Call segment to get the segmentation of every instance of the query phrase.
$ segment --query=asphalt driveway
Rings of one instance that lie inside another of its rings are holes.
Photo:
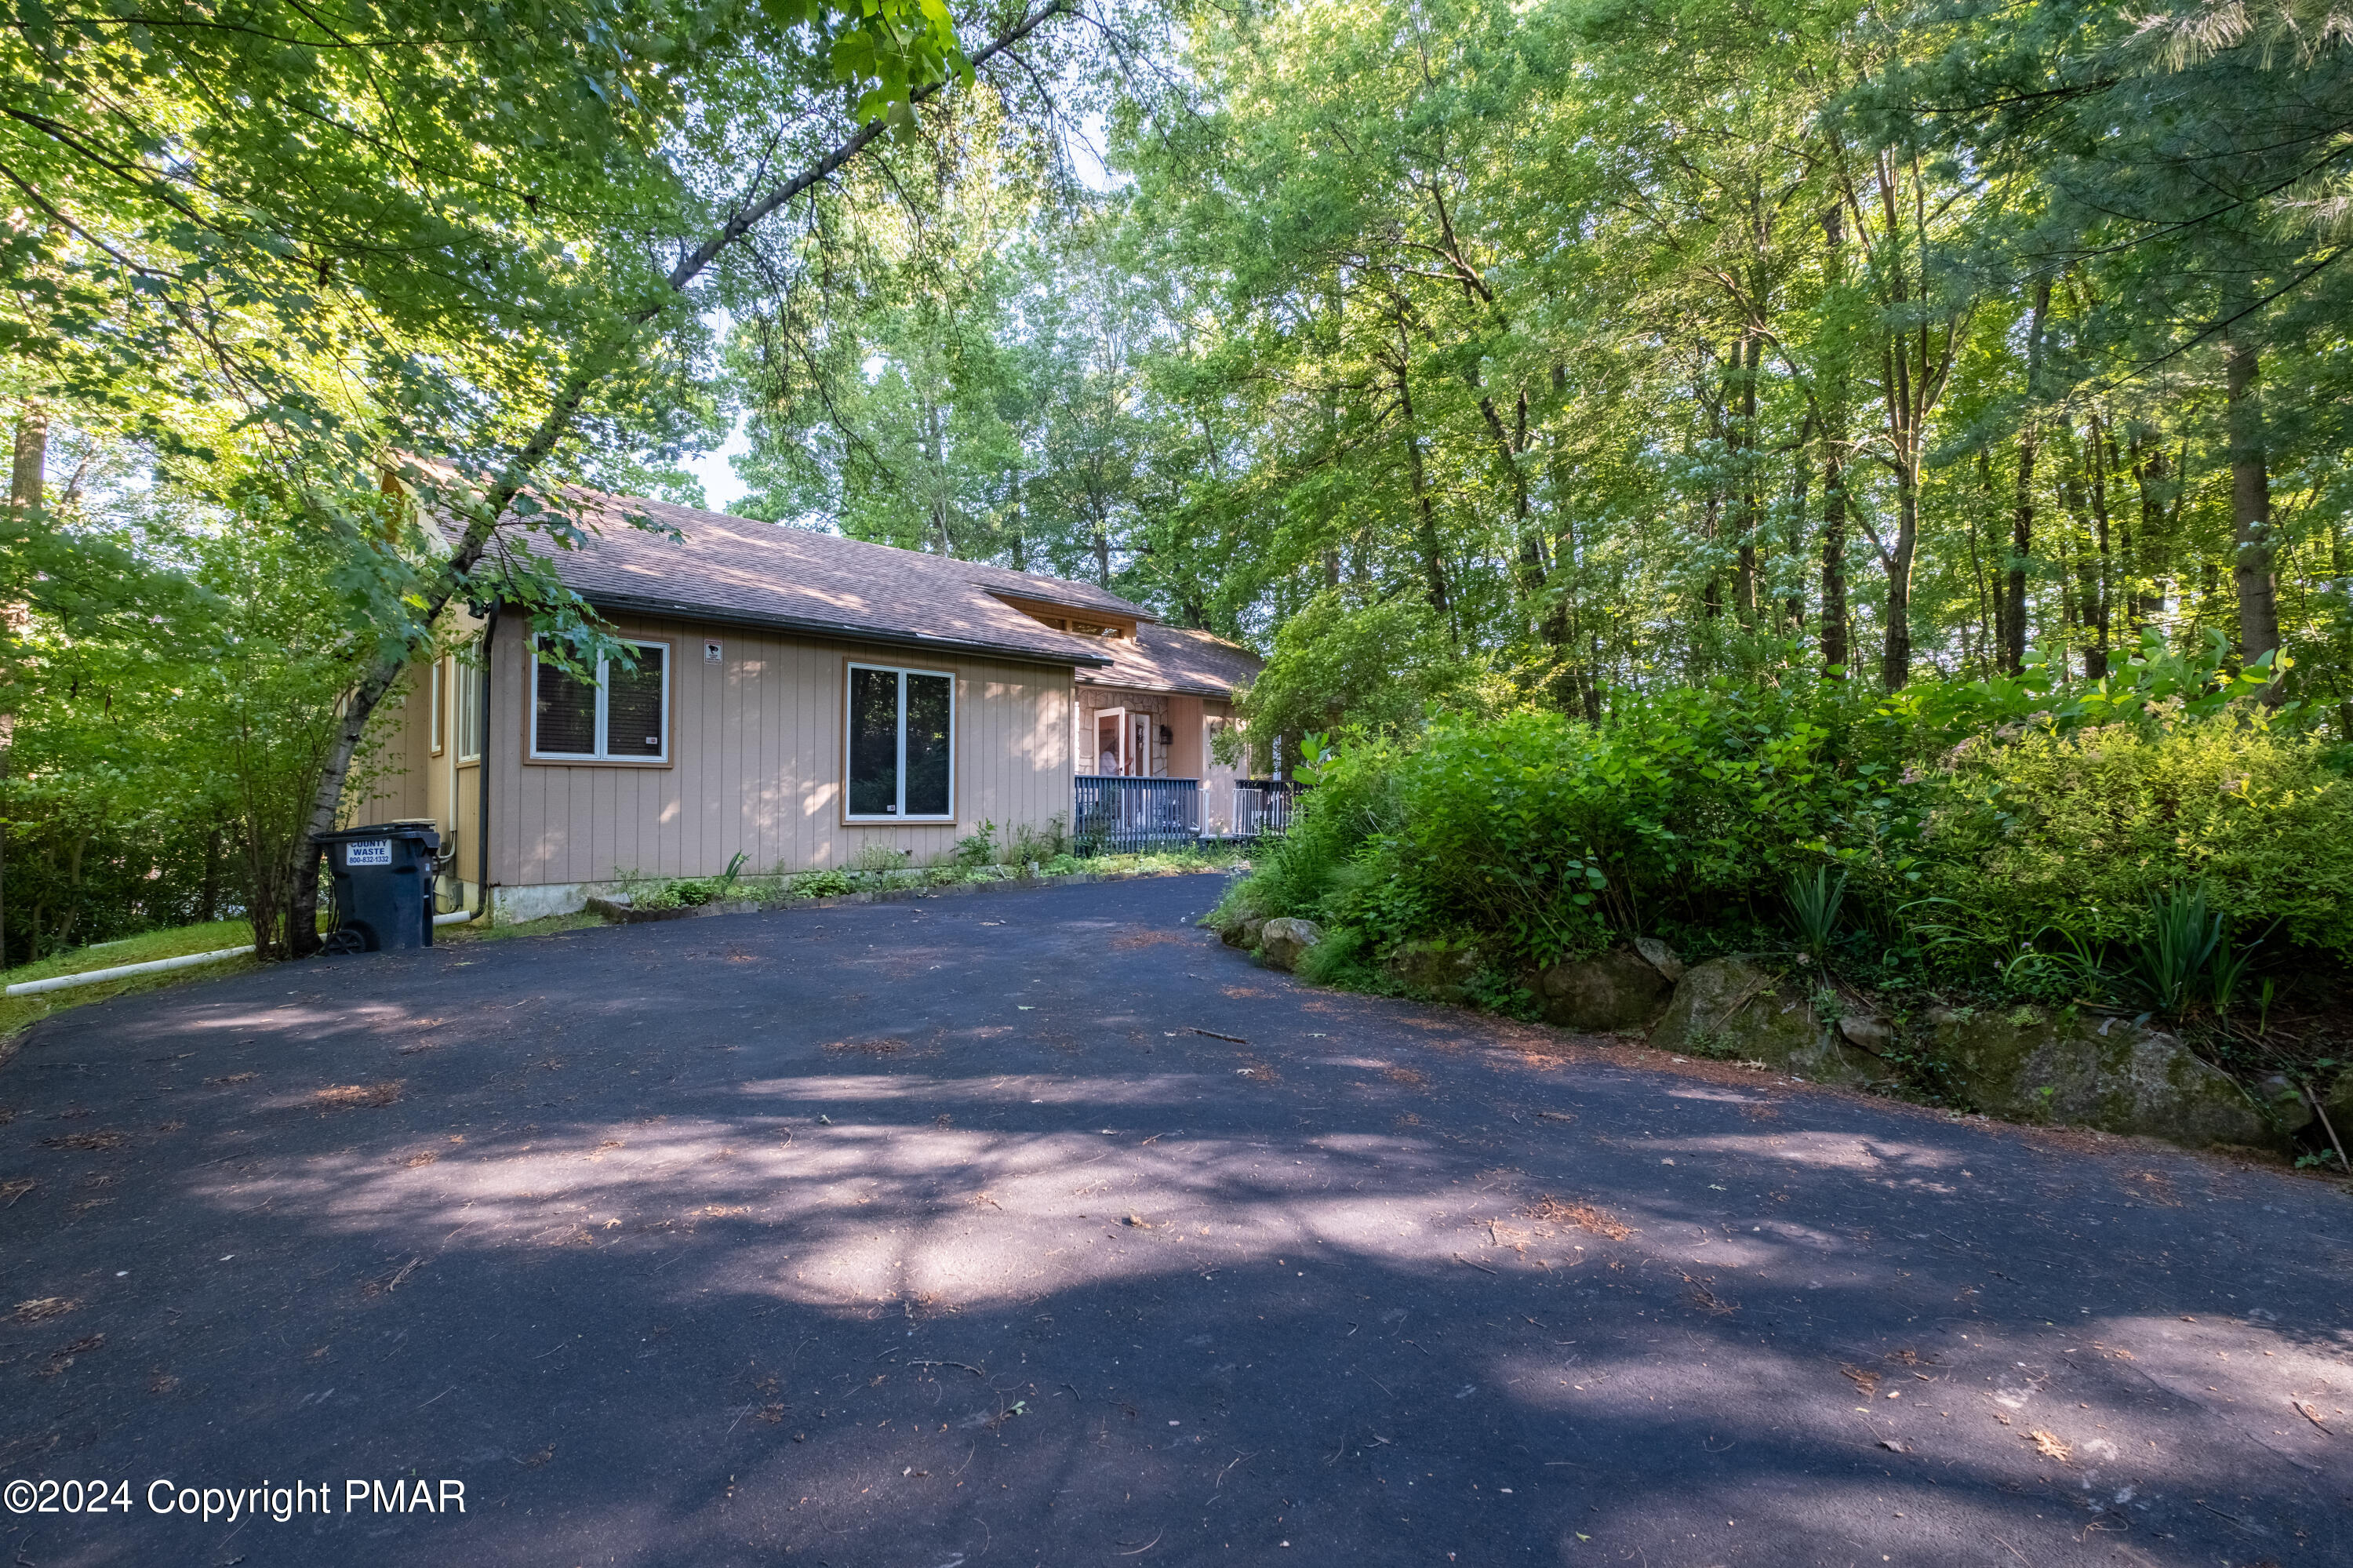
[[[1314,991],[1193,929],[1221,884],[1195,877],[636,927],[311,964],[84,1008],[43,1023],[0,1080],[0,1470],[6,1564],[299,1563],[1005,1565],[1124,1563],[2353,1563],[2353,1204],[2328,1184],[2125,1141],[2032,1134],[1737,1072],[1596,1048],[1454,1012]]]

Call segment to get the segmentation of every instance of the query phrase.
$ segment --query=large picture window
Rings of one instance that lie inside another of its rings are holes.
[[[954,677],[948,673],[852,663],[849,667],[847,700],[847,816],[853,821],[945,821],[953,819]]]
[[[554,665],[534,660],[531,749],[533,758],[666,762],[668,645],[658,642],[638,642],[635,669],[612,661],[599,661],[595,683],[584,682]]]

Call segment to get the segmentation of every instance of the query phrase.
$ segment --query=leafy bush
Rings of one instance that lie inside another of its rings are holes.
[[[2353,951],[2353,785],[2334,772],[2320,738],[2283,732],[2232,711],[2151,728],[2120,723],[2066,733],[2029,732],[2005,745],[1978,740],[1961,747],[1947,770],[1925,780],[1918,881],[1923,893],[1949,900],[1944,918],[1986,947],[2014,947],[2053,926],[2092,944],[2137,945],[2156,936],[2169,889],[2199,885],[2221,921],[2253,932],[2275,927],[2284,942],[2343,955]]]
[[[952,864],[964,867],[976,867],[991,863],[997,858],[996,825],[986,818],[973,832],[957,840],[951,855]]]
[[[1311,912],[1333,926],[1363,926],[1385,947],[1415,937],[1464,929],[1500,938],[1499,951],[1525,966],[1604,947],[1613,934],[1754,920],[1754,901],[1778,892],[1784,870],[1820,864],[1824,845],[1877,791],[1875,766],[1861,779],[1840,776],[1825,756],[1831,731],[1793,697],[1721,685],[1673,691],[1622,705],[1617,721],[1601,729],[1547,712],[1518,714],[1493,723],[1440,725],[1413,747],[1351,747],[1323,769],[1293,829],[1238,897],[1250,913]]]
[[[2161,1005],[2230,1008],[2254,941],[2353,955],[2353,791],[2325,742],[2249,700],[2262,674],[2221,673],[2215,648],[2185,659],[2153,645],[2106,680],[2063,689],[2039,665],[2014,680],[1922,684],[1888,697],[1836,683],[1745,688],[1728,683],[1613,696],[1611,717],[1599,727],[1546,712],[1434,722],[1416,736],[1357,742],[1321,767],[1293,826],[1220,906],[1226,916],[1304,915],[1324,923],[1335,944],[1324,965],[1352,984],[1396,944],[1414,938],[1470,935],[1506,978],[1638,934],[1665,934],[1695,951],[1784,941],[1792,916],[1799,944],[1824,959],[1877,958],[1880,983],[1945,983],[2052,1001],[2130,997],[2133,954],[2158,938],[2174,889],[2202,888],[2212,944]]]
[[[1049,819],[1042,827],[1018,823],[1011,830],[1006,859],[1015,864],[1042,863],[1069,856],[1071,846],[1066,817],[1059,813]]]

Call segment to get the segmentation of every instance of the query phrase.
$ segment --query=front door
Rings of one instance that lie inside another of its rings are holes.
[[[1132,771],[1129,763],[1129,727],[1126,722],[1128,715],[1125,709],[1104,709],[1096,711],[1094,751],[1092,763],[1094,772],[1104,775],[1126,775]]]

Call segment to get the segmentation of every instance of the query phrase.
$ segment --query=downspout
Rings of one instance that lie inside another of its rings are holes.
[[[491,842],[489,832],[491,819],[490,772],[492,726],[491,705],[494,684],[494,668],[491,662],[492,644],[500,611],[500,601],[492,600],[483,635],[480,663],[483,684],[480,705],[481,733],[479,737],[478,779],[477,895],[473,921],[485,922],[489,908]]]

